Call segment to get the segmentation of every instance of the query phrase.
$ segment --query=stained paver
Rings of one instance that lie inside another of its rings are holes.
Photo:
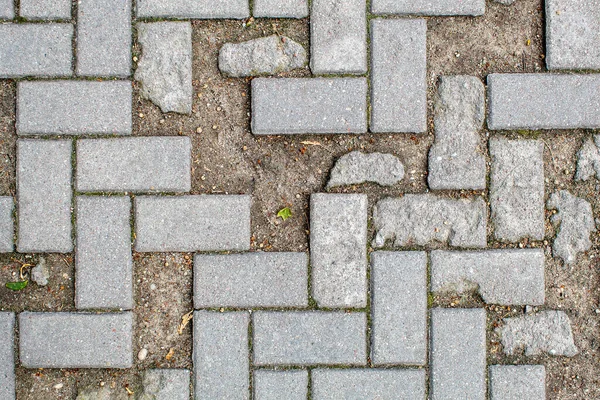
[[[77,190],[81,192],[188,192],[191,188],[191,143],[189,137],[137,137],[133,138],[87,139],[78,140],[76,148],[77,154],[76,183]]]
[[[76,244],[75,267],[75,304],[77,309],[118,309],[129,310],[133,308],[133,301],[131,235],[130,217],[131,209],[131,201],[129,197],[123,196],[111,197],[89,196],[78,196],[76,204],[77,237]]]
[[[46,24],[20,24],[6,23],[0,25],[0,78],[15,78],[31,76],[56,77],[64,77],[72,74],[72,48],[73,28],[71,24],[56,23]]]
[[[219,19],[223,18],[234,19],[242,19],[250,16],[248,0],[141,0],[137,2],[137,14],[138,18],[149,18],[156,17],[171,18],[194,19]]]
[[[375,14],[396,14],[405,15],[409,14],[422,15],[439,15],[443,16],[458,15],[466,15],[479,16],[485,14],[485,0],[465,0],[461,1],[449,0],[372,0],[372,12]]]
[[[304,307],[308,305],[308,288],[307,284],[308,266],[308,256],[304,253],[288,253],[271,252],[267,253],[253,253],[226,255],[209,255],[197,254],[194,259],[194,308],[213,307]]]
[[[308,0],[254,0],[253,5],[253,16],[256,17],[279,18],[306,18],[309,14]]]
[[[21,135],[51,135],[106,134],[130,134],[132,129],[132,87],[130,81],[68,81],[27,81],[19,82],[17,94],[17,133]]]
[[[487,125],[491,130],[539,129],[553,129],[600,128],[600,74],[583,74],[577,75],[555,74],[490,74],[487,79],[488,85],[488,93],[489,109]]]
[[[314,311],[304,312],[282,312],[258,311],[253,313],[253,336],[254,365],[319,365],[328,364],[365,365],[367,360],[366,345],[366,317],[365,313],[325,312]]]
[[[419,19],[373,19],[371,23],[371,32],[372,52],[371,71],[372,75],[371,84],[372,111],[371,116],[370,131],[375,133],[388,132],[408,132],[421,133],[427,131],[427,121],[426,42],[427,28],[425,20]]]
[[[259,78],[252,80],[252,132],[259,135],[302,134],[363,133],[367,131],[367,116],[366,111],[367,83],[364,78]]]
[[[430,396],[432,400],[445,399],[463,399],[484,400],[486,396],[486,313],[484,309],[451,309],[433,308],[431,312],[431,341]]]
[[[15,400],[15,357],[14,353],[15,339],[15,334],[14,330],[15,326],[15,314],[8,312],[0,312],[0,398],[8,400]]]
[[[143,391],[140,400],[189,400],[190,396],[190,371],[183,369],[148,369],[143,374]]]
[[[278,400],[282,399],[293,400],[306,400],[308,392],[308,371],[304,370],[289,370],[285,371],[265,370],[258,370],[254,372],[254,380],[253,384],[254,388],[255,399],[260,400]]]
[[[523,238],[530,238],[536,240],[543,240],[545,231],[544,190],[545,189],[543,156],[544,144],[541,140],[510,140],[503,138],[492,138],[489,142],[489,146],[491,158],[490,193],[491,215],[495,237],[499,240],[511,242],[516,242]]]
[[[21,365],[26,368],[130,368],[132,364],[132,325],[133,315],[129,312],[114,314],[56,313],[24,312],[19,315],[19,352]]]
[[[250,249],[250,215],[251,197],[244,195],[196,195],[194,196],[139,196],[135,198],[135,250],[140,252],[187,251],[213,251],[236,250],[242,251]]]
[[[71,0],[20,0],[19,7],[19,13],[21,17],[31,20],[68,20],[72,18],[72,4]]]
[[[131,0],[105,0],[101,1],[89,0],[78,0],[77,31],[77,61],[76,74],[84,76],[107,76],[126,77],[131,74]]]
[[[248,336],[249,312],[227,312],[223,313],[206,311],[195,311],[193,319],[194,326],[193,341],[193,354],[195,399],[249,399],[250,395],[249,382],[250,384]]]
[[[14,12],[14,4],[13,0],[0,0],[0,19],[4,19],[8,20],[13,19],[15,15]]]
[[[544,365],[494,365],[489,367],[489,384],[490,400],[546,400],[545,381],[546,374]]]
[[[337,399],[352,400],[372,399],[383,400],[408,399],[425,400],[425,371],[412,369],[342,369],[338,370],[330,369],[314,369],[312,373],[312,395],[314,399],[325,400],[333,400]]]
[[[18,211],[18,235],[17,250],[22,253],[33,252],[52,252],[67,253],[73,250],[71,211],[72,202],[71,171],[71,164],[72,142],[65,140],[54,141],[21,139],[17,143],[17,189]]]
[[[374,365],[412,364],[421,365],[426,364],[427,341],[427,255],[423,252],[372,252],[371,256],[372,302],[372,336],[371,359]]]
[[[310,245],[312,280],[312,295],[320,307],[366,307],[367,287],[367,196],[363,194],[312,194],[310,205]]]
[[[0,196],[0,253],[9,253],[14,251],[14,234],[15,230],[14,227],[13,214],[15,207],[13,198],[9,196]]]
[[[366,0],[313,0],[311,4],[310,34],[311,40],[311,59],[310,66],[313,74],[362,74],[367,72],[367,33]]]

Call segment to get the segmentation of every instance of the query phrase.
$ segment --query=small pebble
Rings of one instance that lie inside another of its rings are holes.
[[[199,127],[196,129],[196,133],[202,133],[202,131],[203,131],[201,127]]]
[[[62,384],[64,383],[60,383],[56,384],[52,387],[57,390],[62,389],[64,385]]]
[[[142,361],[145,360],[148,354],[148,350],[146,348],[142,348],[139,352],[137,358],[138,356],[138,360]]]
[[[151,290],[154,290],[158,287],[154,284],[151,284],[150,287]]]

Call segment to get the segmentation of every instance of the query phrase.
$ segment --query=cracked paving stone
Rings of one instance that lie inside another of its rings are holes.
[[[376,152],[366,154],[359,151],[354,151],[340,157],[336,162],[330,174],[330,178],[326,187],[327,189],[338,186],[345,186],[369,182],[373,182],[383,186],[392,186],[403,180],[405,172],[404,166],[400,159],[392,154],[380,153]]]

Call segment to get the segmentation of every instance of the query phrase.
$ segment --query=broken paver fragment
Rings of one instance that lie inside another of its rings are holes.
[[[332,170],[330,179],[327,185],[327,189],[337,186],[360,184],[367,182],[373,182],[383,186],[391,186],[401,181],[404,177],[404,167],[401,161],[395,156],[391,154],[379,153],[378,152],[366,154],[359,151],[355,151],[346,154],[339,159]]]
[[[543,353],[547,353],[551,355],[561,355],[570,357],[578,354],[578,350],[574,343],[571,327],[571,323],[569,318],[564,311],[542,311],[536,314],[527,315],[519,317],[503,319],[504,325],[495,330],[500,337],[504,353],[510,355],[514,354],[518,350],[524,348],[526,356],[535,356]]]
[[[129,396],[128,396],[126,391],[122,390],[122,388],[110,388],[108,385],[98,388],[97,384],[92,386],[79,389],[78,394],[75,400],[128,400]]]
[[[48,284],[48,280],[50,275],[50,272],[47,265],[46,259],[42,256],[41,256],[36,266],[31,269],[31,279],[39,286],[45,286]]]
[[[151,369],[145,371],[143,375],[143,392],[140,397],[136,397],[137,400],[189,400],[190,371],[183,369]]]
[[[223,75],[233,77],[241,77],[276,74],[282,72],[288,71],[305,66],[307,62],[307,57],[306,52],[302,45],[284,36],[274,35],[239,43],[228,43],[224,44],[219,53],[219,69]]]
[[[585,181],[595,176],[598,179],[600,179],[600,135],[594,135],[593,137],[585,140],[584,143],[578,153],[578,157],[577,170],[575,180],[580,181]]]
[[[161,108],[163,113],[174,112],[184,114],[190,114],[192,110],[192,98],[193,94],[192,81],[192,31],[190,22],[155,22],[138,24],[138,40],[142,47],[142,54],[136,70],[134,78],[142,84],[142,96],[150,100]]]
[[[578,253],[585,252],[591,248],[592,244],[590,237],[591,233],[596,231],[596,226],[592,210],[590,203],[585,200],[572,195],[569,191],[562,190],[551,195],[547,203],[547,207],[552,210],[557,209],[558,213],[553,215],[551,219],[552,223],[559,228],[558,233],[553,244],[553,255],[560,258],[567,264],[572,264],[576,262]]]

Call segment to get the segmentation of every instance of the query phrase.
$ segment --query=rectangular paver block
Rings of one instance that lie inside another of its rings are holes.
[[[24,312],[19,315],[19,350],[21,365],[26,368],[130,368],[132,364],[132,323],[133,317],[131,312],[115,314],[55,313]]]
[[[72,75],[72,48],[73,28],[72,24],[18,24],[6,23],[0,25],[0,78],[14,78],[30,76],[39,76],[62,77]]]
[[[12,0],[0,0],[0,19],[5,19],[9,20],[14,18],[14,1]]]
[[[313,194],[311,198],[310,215],[310,247],[312,274],[312,295],[320,307],[366,307],[367,287],[367,210],[368,206],[367,196],[363,194]]]
[[[431,312],[431,344],[430,395],[432,400],[447,399],[459,399],[482,400],[486,399],[486,314],[484,309],[450,309],[434,308]]]
[[[111,76],[126,77],[130,75],[131,71],[131,0],[78,0],[77,30],[77,61],[76,74],[86,76]]]
[[[488,127],[493,130],[538,129],[553,129],[600,128],[600,74],[565,75],[561,74],[491,74],[487,77],[489,104]]]
[[[363,78],[257,78],[252,81],[252,133],[257,134],[308,134],[363,133],[367,131],[366,99],[367,95],[367,81]]]
[[[21,17],[32,20],[54,20],[58,19],[63,20],[68,20],[72,18],[72,0],[20,0],[19,12]]]
[[[374,365],[399,364],[411,364],[422,365],[426,364],[427,342],[427,258],[426,252],[373,252],[371,256],[372,302],[372,336],[371,359]]]
[[[308,392],[308,370],[289,370],[285,371],[263,370],[256,370],[254,373],[254,379],[253,383],[255,398],[258,400],[279,400],[283,399],[290,400],[306,400]]]
[[[185,369],[146,369],[143,374],[143,384],[144,392],[140,399],[151,400],[189,400],[190,396],[190,371]]]
[[[224,313],[204,311],[195,311],[193,319],[194,326],[193,341],[193,361],[195,377],[195,399],[249,399],[250,394],[249,383],[250,382],[248,336],[249,312],[228,312]]]
[[[273,252],[269,253],[252,253],[225,255],[211,255],[197,254],[194,259],[194,308],[213,307],[305,307],[308,303],[307,275],[308,267],[308,261],[306,253],[286,253]]]
[[[253,345],[255,365],[303,365],[328,364],[365,365],[367,360],[366,347],[366,317],[365,313],[325,312],[314,311],[304,312],[280,312],[258,311],[253,313],[254,338]]]
[[[251,197],[246,195],[196,195],[194,196],[138,196],[135,200],[135,231],[136,235],[135,248],[138,252],[187,251],[201,251],[250,250],[250,217]]]
[[[76,278],[75,293],[75,304],[78,309],[132,309],[133,305],[131,233],[130,219],[131,205],[131,199],[125,196],[111,197],[89,196],[78,196],[77,201],[77,233],[75,263]]]
[[[366,399],[389,400],[406,399],[425,400],[425,371],[412,369],[334,369],[314,369],[312,373],[312,395],[314,399],[325,400],[335,400],[339,399],[350,400],[362,400]]]
[[[13,219],[14,205],[14,201],[12,197],[8,196],[0,196],[0,253],[11,253],[14,249],[14,223]]]
[[[233,19],[242,19],[250,16],[248,0],[141,0],[137,2],[137,14],[138,18],[162,17],[169,18],[196,19],[220,19],[224,18]]]
[[[546,400],[545,381],[546,374],[544,365],[494,365],[489,367],[489,382],[490,400]]]
[[[427,128],[426,36],[427,32],[426,20],[420,19],[376,19],[371,21],[372,63],[371,95],[372,109],[370,130],[375,133],[388,132],[412,132],[417,133],[426,132]]]
[[[191,146],[190,137],[144,137],[100,139],[86,139],[77,141],[77,162],[76,185],[78,191],[83,192],[188,192],[191,188]]]
[[[36,82],[19,82],[17,96],[17,133],[21,135],[61,135],[96,134],[130,134],[132,129],[132,92],[131,81],[107,81],[103,82],[91,81],[38,81]]]
[[[21,139],[17,143],[17,190],[18,212],[18,237],[17,250],[24,253],[31,252],[52,252],[67,253],[73,250],[71,213],[72,201],[71,172],[72,142],[67,140],[54,141]]]
[[[309,14],[308,0],[254,0],[253,5],[253,16],[256,17],[279,18],[306,18]]]
[[[499,240],[511,242],[516,242],[523,238],[528,237],[535,240],[543,240],[545,231],[545,215],[544,192],[545,188],[543,155],[544,143],[540,140],[510,140],[503,138],[491,138],[489,142],[491,161],[490,188],[491,220],[493,224],[495,237]]]
[[[479,16],[485,14],[485,0],[392,0],[372,0],[372,11],[374,14],[427,15],[439,15],[443,16],[460,15],[464,15]]]
[[[311,60],[310,67],[313,74],[361,74],[367,72],[367,37],[366,0],[313,0],[311,6],[310,32],[311,38]]]
[[[15,314],[8,312],[0,312],[0,398],[8,400],[13,400],[16,398],[15,389],[15,359],[14,352],[15,334],[14,330],[15,326]]]

